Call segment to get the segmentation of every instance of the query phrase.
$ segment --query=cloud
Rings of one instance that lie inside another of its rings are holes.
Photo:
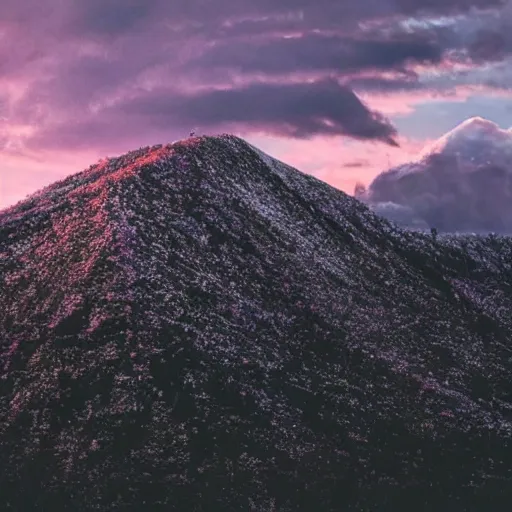
[[[268,0],[235,0],[171,2],[164,0],[25,0],[0,0],[0,115],[7,119],[0,128],[2,158],[15,153],[56,155],[56,151],[83,151],[99,157],[142,145],[180,138],[196,125],[203,134],[231,130],[248,137],[255,133],[286,137],[298,141],[325,138],[329,144],[343,145],[347,140],[383,142],[382,147],[397,146],[396,111],[404,112],[442,92],[446,96],[458,85],[486,84],[504,89],[510,86],[507,58],[510,47],[509,12],[500,0]],[[345,177],[338,177],[341,161],[335,169],[321,171],[335,184],[346,183]],[[357,173],[371,172],[362,166]]]
[[[75,33],[95,35],[103,35],[111,37],[137,29],[153,14],[159,3],[152,0],[83,0],[76,2],[76,9],[73,13],[70,20],[70,25]]]
[[[226,90],[204,90],[191,94],[168,89],[163,89],[139,96],[105,109],[101,112],[101,118],[68,123],[66,127],[58,125],[40,132],[30,140],[30,147],[48,147],[54,141],[63,146],[76,145],[83,139],[95,138],[95,142],[104,137],[110,126],[116,127],[118,137],[143,133],[147,129],[163,131],[167,128],[197,126],[206,131],[227,126],[240,130],[263,130],[269,133],[303,139],[318,135],[344,135],[363,140],[377,140],[396,147],[396,131],[382,115],[371,111],[360,101],[354,93],[333,79],[301,84],[251,84],[243,87]]]
[[[269,74],[282,74],[300,71],[325,71],[345,73],[369,69],[386,70],[403,67],[406,62],[437,63],[441,61],[441,48],[433,41],[426,40],[422,37],[414,37],[410,35],[401,35],[394,38],[350,38],[337,35],[328,35],[313,33],[297,37],[244,41],[235,45],[230,42],[216,45],[206,50],[203,55],[188,64],[194,68],[219,67],[237,70],[248,73],[259,72]]]
[[[298,13],[302,13],[300,17],[306,24],[340,26],[340,24],[401,14],[406,16],[423,15],[445,15],[468,12],[472,8],[489,8],[503,6],[507,0],[430,0],[426,2],[422,0],[361,0],[357,2],[350,0],[286,0],[220,0],[216,2],[205,2],[201,0],[190,0],[186,2],[170,2],[164,0],[109,0],[77,0],[74,4],[84,11],[90,6],[95,17],[102,15],[118,27],[117,22],[112,19],[119,10],[120,16],[130,19],[135,16],[127,11],[137,12],[140,8],[145,15],[149,12],[157,15],[161,18],[173,20],[177,23],[190,21],[214,24],[227,19],[234,20],[263,20],[262,27],[267,22],[272,23],[273,19],[278,18],[284,23]],[[5,0],[14,4],[15,0]],[[47,3],[56,4],[55,0]],[[121,27],[127,24],[123,21]]]
[[[219,131],[228,123],[244,130],[265,128],[270,133],[299,138],[336,135],[395,144],[396,130],[384,115],[369,109],[357,95],[360,91],[402,94],[407,91],[425,91],[435,86],[424,82],[410,67],[417,64],[431,68],[443,64],[443,52],[471,43],[471,35],[483,28],[462,19],[444,40],[434,25],[417,26],[398,24],[415,16],[468,13],[472,7],[499,7],[500,1],[433,0],[427,3],[409,0],[311,1],[225,0],[204,3],[196,0],[180,3],[157,0],[80,0],[63,4],[54,0],[27,1],[22,9],[15,0],[4,0],[0,6],[0,33],[6,41],[17,40],[17,45],[3,45],[10,50],[0,54],[0,96],[6,91],[10,98],[5,114],[14,125],[27,125],[15,146],[25,143],[27,147],[88,146],[119,145],[122,133],[131,141],[136,134],[152,132],[159,141],[170,132],[180,132],[192,124]],[[127,113],[138,111],[138,126],[127,126]],[[487,44],[487,55],[497,45]],[[264,101],[274,102],[277,107],[265,106]],[[498,25],[488,24],[491,30],[499,30]],[[332,83],[334,75],[343,82]]]
[[[396,223],[403,227],[410,229],[426,230],[430,227],[425,220],[418,216],[411,207],[391,202],[380,202],[371,204],[371,208],[376,214]]]
[[[184,95],[170,100],[165,96],[152,95],[132,102],[126,107],[127,111],[159,118],[159,122],[166,122],[169,117],[181,123],[190,123],[207,127],[228,123],[248,125],[297,138],[308,138],[315,135],[347,135],[358,139],[379,140],[393,146],[399,145],[395,139],[396,131],[385,117],[369,110],[352,91],[331,78],[310,83],[286,84],[272,84],[258,83],[234,89],[207,91],[192,95]]]
[[[362,159],[364,160],[360,160],[348,162],[347,161],[344,165],[343,163],[343,167],[348,168],[357,168],[364,167],[369,165],[369,162],[370,161]]]
[[[443,23],[439,24],[432,20],[422,26],[417,27],[415,31],[423,29],[440,44],[444,52],[448,52],[448,58],[454,62],[463,62],[477,66],[503,60],[512,53],[512,4],[508,1],[503,3],[503,7],[500,11],[491,9],[481,13],[477,16],[458,16],[447,20]]]
[[[468,48],[468,52],[473,61],[484,61],[503,60],[510,51],[504,34],[486,29],[482,29],[477,32],[474,39],[470,44]]]
[[[424,150],[417,160],[383,172],[375,178],[362,198],[384,216],[405,225],[422,220],[428,225],[443,231],[463,231],[512,233],[512,143],[512,130],[502,130],[494,123],[478,117],[466,120]],[[383,207],[387,203],[392,203],[394,207]]]
[[[409,91],[421,90],[426,88],[423,84],[419,82],[417,75],[410,75],[408,76],[401,76],[397,78],[387,78],[376,76],[359,77],[351,78],[343,82],[348,87],[356,91],[384,93],[394,92],[393,93]]]

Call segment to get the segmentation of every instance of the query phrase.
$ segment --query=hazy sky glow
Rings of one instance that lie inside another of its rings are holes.
[[[470,116],[483,116],[508,129],[512,124],[512,2],[495,0],[230,0],[173,2],[158,0],[0,0],[0,209],[49,183],[80,170],[107,155],[112,156],[144,145],[170,142],[185,137],[194,126],[201,135],[228,131],[242,136],[265,151],[350,193],[356,181],[367,183],[383,169],[409,160],[426,144]]]

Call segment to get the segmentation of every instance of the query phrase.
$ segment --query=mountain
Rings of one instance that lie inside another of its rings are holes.
[[[476,117],[465,121],[424,149],[416,160],[386,171],[377,176],[370,185],[365,195],[361,197],[378,213],[406,227],[425,225],[437,228],[442,231],[455,231],[494,232],[512,235],[512,130],[503,130],[491,121]]]
[[[432,236],[405,231],[374,214],[361,202],[266,155],[236,136],[199,137],[142,149],[104,161],[47,188],[0,214],[0,485],[3,510],[141,511],[356,511],[436,510],[467,511],[508,510],[512,492],[512,335],[512,240],[506,237]]]

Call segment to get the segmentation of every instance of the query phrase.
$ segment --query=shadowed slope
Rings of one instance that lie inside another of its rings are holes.
[[[193,138],[170,145],[143,149],[101,163],[0,214],[0,339],[2,343],[2,394],[0,398],[0,485],[12,510],[249,510],[389,510],[404,509],[497,510],[509,495],[512,406],[511,371],[512,244],[509,238],[446,237],[439,241],[398,230],[352,198],[265,155],[235,136]]]

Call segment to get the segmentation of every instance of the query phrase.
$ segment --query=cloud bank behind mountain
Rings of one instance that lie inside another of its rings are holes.
[[[392,168],[380,174],[372,181],[367,189],[356,187],[355,196],[368,203],[377,213],[406,227],[424,229],[432,226],[441,231],[462,231],[512,233],[512,129],[502,129],[494,123],[480,117],[473,117],[465,121],[423,150],[415,161]]]

